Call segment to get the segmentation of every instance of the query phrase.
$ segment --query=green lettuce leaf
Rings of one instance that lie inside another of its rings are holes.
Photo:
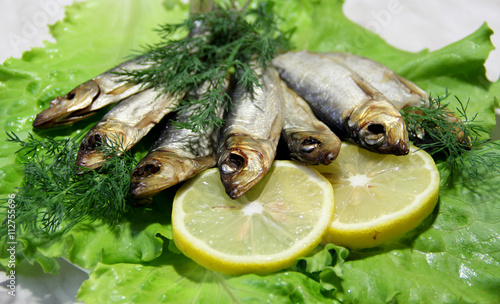
[[[416,229],[399,240],[386,244],[382,247],[351,252],[349,259],[344,264],[344,269],[341,283],[336,285],[339,290],[337,297],[348,303],[500,303],[500,221],[498,215],[500,211],[500,173],[486,171],[481,172],[487,181],[473,185],[457,184],[451,188],[441,188],[439,204],[431,216]],[[500,157],[499,145],[483,148],[483,153],[493,153]]]
[[[344,263],[349,254],[349,250],[343,247],[337,246],[333,244],[327,244],[325,247],[319,246],[317,247],[318,252],[312,253],[307,257],[300,258],[292,269],[301,272],[320,283],[324,294],[328,294],[333,297],[337,291],[344,270]]]
[[[205,269],[184,256],[165,250],[160,258],[150,263],[138,264],[115,264],[111,265],[99,264],[91,274],[89,280],[85,281],[79,291],[78,298],[86,303],[222,303],[325,303],[332,300],[322,295],[319,283],[298,272],[281,272],[264,276],[252,275],[230,276]]]
[[[153,208],[140,209],[128,215],[127,220],[114,227],[98,221],[90,222],[85,221],[78,224],[67,233],[48,237],[43,235],[34,235],[28,232],[16,231],[17,248],[22,254],[19,259],[24,258],[32,264],[35,262],[39,263],[45,272],[57,273],[59,266],[56,259],[62,257],[79,267],[90,270],[100,262],[109,264],[118,263],[140,263],[154,260],[162,254],[164,241],[172,238],[170,220],[172,196],[160,195],[153,204]],[[3,236],[0,245],[2,250],[0,263],[6,267],[8,260],[7,250],[8,244]],[[158,202],[162,203],[159,207]]]
[[[321,303],[339,301],[346,303],[379,303],[392,302],[413,303],[432,302],[455,303],[465,302],[500,303],[500,241],[499,174],[495,171],[473,186],[459,183],[442,189],[438,207],[422,225],[399,240],[372,249],[348,252],[345,248],[330,245],[318,248],[314,255],[299,260],[296,266],[288,270],[265,276],[248,275],[233,277],[206,270],[178,253],[171,241],[170,206],[175,189],[158,196],[151,208],[138,211],[131,216],[129,222],[117,227],[110,227],[101,223],[82,223],[63,236],[52,239],[43,239],[19,232],[17,240],[21,257],[40,264],[46,272],[58,272],[56,258],[63,256],[78,266],[91,269],[90,278],[83,285],[77,296],[87,303],[100,303],[211,302],[215,299],[222,303],[242,302],[247,303]],[[159,24],[179,21],[187,17],[187,7],[179,1],[90,0],[67,7],[65,19],[50,28],[57,41],[25,53],[21,59],[8,59],[0,68],[0,121],[0,198],[15,192],[23,177],[22,164],[14,157],[17,146],[4,141],[6,131],[14,131],[22,138],[33,131],[31,125],[35,115],[47,106],[53,97],[64,94],[80,83],[114,66],[143,45],[154,43],[158,38],[153,30]],[[483,64],[493,47],[489,39],[492,31],[485,25],[469,36],[438,51],[413,53],[396,50],[376,35],[351,22],[342,13],[342,0],[275,0],[277,13],[283,17],[282,26],[286,29],[297,27],[293,38],[296,48],[318,51],[344,51],[367,56],[385,64],[434,95],[442,95],[448,90],[462,101],[470,100],[469,111],[485,129],[491,130],[495,122],[493,108],[500,95],[500,82],[491,83],[486,78]],[[98,120],[98,116],[74,126],[36,132],[38,136],[73,136],[82,128]],[[5,239],[0,240],[0,259],[7,260]],[[491,146],[484,151],[500,155],[498,146]],[[452,110],[459,106],[455,98],[447,98]]]
[[[48,102],[56,96],[63,95],[79,84],[122,62],[129,56],[147,44],[156,42],[159,38],[155,30],[160,22],[178,22],[187,16],[187,6],[178,1],[141,1],[129,0],[118,2],[110,0],[95,1],[77,2],[66,8],[66,15],[63,21],[50,26],[50,31],[58,42],[46,44],[45,48],[36,48],[24,53],[21,59],[8,58],[0,68],[0,98],[2,105],[0,112],[0,197],[5,198],[9,194],[15,193],[24,175],[21,161],[14,156],[18,146],[7,142],[6,132],[15,132],[20,138],[26,138],[27,134],[34,131],[40,136],[74,136],[82,128],[97,121],[98,117],[86,121],[71,127],[59,128],[55,130],[33,130],[31,124],[36,114],[48,106]],[[66,235],[52,239],[36,237],[17,229],[18,252],[31,263],[38,261],[46,272],[56,272],[59,267],[55,258],[65,256],[80,267],[91,268],[101,261],[109,263],[126,261],[138,263],[156,258],[161,254],[163,241],[162,237],[170,237],[170,209],[171,196],[165,195],[157,198],[157,201],[166,200],[166,205],[154,211],[148,210],[138,211],[130,222],[117,227],[111,227],[98,223],[82,223]],[[5,266],[7,255],[6,250],[1,250],[0,258]],[[0,248],[4,249],[7,245],[2,235]]]

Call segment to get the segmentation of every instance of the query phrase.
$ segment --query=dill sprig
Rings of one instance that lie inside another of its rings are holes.
[[[455,96],[459,106],[456,109],[458,113],[457,119],[450,118],[450,111],[443,101],[450,96],[447,91],[444,96],[435,98],[429,96],[429,104],[425,107],[409,107],[401,111],[407,126],[409,134],[415,145],[431,154],[436,160],[442,162],[445,170],[449,171],[448,183],[452,184],[454,180],[470,181],[481,180],[484,171],[493,170],[500,171],[500,155],[482,152],[482,148],[487,144],[494,144],[488,137],[488,131],[476,122],[477,114],[471,117],[467,114],[469,99],[465,103]]]
[[[261,3],[254,8],[243,11],[233,11],[218,9],[207,13],[195,15],[178,24],[168,24],[161,26],[158,30],[162,39],[160,43],[147,47],[145,53],[140,55],[141,61],[148,68],[124,71],[119,73],[125,80],[135,83],[145,84],[149,87],[159,88],[166,94],[183,94],[197,89],[201,85],[209,81],[211,90],[197,99],[184,99],[175,110],[184,113],[195,108],[188,121],[179,127],[189,128],[196,132],[202,129],[222,126],[224,121],[218,117],[215,110],[221,105],[227,110],[231,102],[226,93],[224,82],[231,75],[249,91],[253,92],[254,85],[260,85],[256,74],[249,63],[255,60],[264,69],[280,50],[291,49],[290,40],[291,31],[284,32],[279,29],[278,22],[279,18],[273,13],[273,2]],[[174,33],[186,31],[190,34],[184,39],[171,39]]]
[[[7,133],[8,141],[19,144],[20,148],[17,152],[24,166],[25,175],[16,195],[16,223],[32,233],[37,234],[45,234],[64,233],[81,221],[87,221],[101,220],[112,225],[118,223],[124,219],[124,215],[132,209],[129,195],[130,179],[130,170],[135,166],[137,162],[133,155],[111,145],[103,145],[102,149],[108,157],[102,168],[97,171],[78,167],[75,162],[80,142],[79,136],[72,138],[61,139],[45,138],[40,140],[29,134],[26,140],[22,140],[15,133]],[[0,226],[0,230],[4,230],[5,226]]]

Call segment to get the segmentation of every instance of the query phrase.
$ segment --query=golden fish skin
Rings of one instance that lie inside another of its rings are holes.
[[[269,67],[264,71],[255,67],[261,86],[254,86],[254,95],[250,94],[240,85],[236,83],[236,88],[232,94],[232,106],[226,119],[226,123],[222,131],[217,152],[217,162],[222,182],[229,197],[235,199],[243,195],[265,175],[271,166],[276,154],[276,149],[284,122],[284,113],[283,98],[278,73],[274,68]]]
[[[104,153],[98,148],[105,143],[123,150],[128,150],[150,131],[165,115],[173,110],[182,96],[171,96],[152,89],[148,89],[123,100],[110,110],[87,134],[81,143],[77,157],[76,164],[87,168],[94,169],[101,167],[104,160]]]
[[[334,133],[369,150],[381,153],[400,155],[406,155],[409,151],[409,141],[405,123],[400,113],[386,97],[358,75],[347,67],[325,56],[302,51],[300,52],[289,52],[276,57],[272,62],[279,72],[281,77],[296,93],[307,101],[316,116],[331,128]]]
[[[285,119],[282,133],[282,137],[287,144],[291,158],[305,164],[312,165],[320,164],[328,165],[337,157],[341,147],[341,141],[324,123],[317,119],[308,104],[282,81],[281,84],[283,93],[285,108]]]
[[[145,64],[139,64],[139,57],[125,62],[116,67],[111,69],[80,85],[75,88],[65,96],[58,96],[50,102],[50,107],[37,115],[32,125],[37,128],[50,128],[73,123],[92,115],[105,106],[115,103],[141,91],[145,89],[145,86],[138,84],[134,84],[121,80],[121,76],[114,73],[127,71],[144,69],[149,66]]]
[[[151,150],[139,163],[132,172],[131,187],[130,193],[136,198],[150,197],[160,192],[165,189],[190,178],[202,171],[216,165],[215,153],[215,149],[219,128],[210,128],[202,130],[198,133],[188,129],[182,128],[178,128],[169,124],[163,131]],[[178,114],[176,120],[179,122],[185,122],[192,112],[189,109],[186,113]],[[206,84],[195,94],[194,99],[198,99],[200,94],[210,88]],[[217,117],[222,118],[224,110],[221,102],[217,111]]]

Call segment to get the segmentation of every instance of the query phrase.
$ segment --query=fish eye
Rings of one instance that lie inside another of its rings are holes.
[[[147,164],[149,165],[144,166],[144,171],[147,175],[158,173],[156,172],[160,171],[160,167],[156,165],[152,164]]]
[[[74,91],[72,91],[68,93],[65,97],[65,99],[70,100],[74,99],[76,95]]]
[[[245,165],[245,159],[240,155],[231,153],[229,157],[229,161],[235,165],[237,168],[241,167]]]
[[[301,143],[304,145],[317,145],[321,144],[321,142],[315,138],[311,137],[310,137],[306,139]]]
[[[92,136],[89,138],[87,143],[89,148],[92,149],[94,149],[103,145],[103,143],[102,136],[99,134],[94,134],[96,135]]]
[[[308,137],[301,142],[300,148],[300,152],[303,153],[310,153],[314,151],[318,146],[321,146],[321,142],[315,138],[313,137]]]
[[[137,177],[142,177],[149,176],[158,172],[161,170],[161,166],[158,164],[154,164],[148,163],[150,164],[147,164],[138,168],[132,172],[132,176]]]
[[[375,135],[383,134],[385,133],[385,129],[383,125],[379,124],[372,124],[368,126],[367,129],[370,133],[377,134]]]
[[[245,164],[245,158],[242,156],[237,154],[231,153],[227,159],[221,167],[222,171],[226,174],[230,174],[235,172],[241,169]]]

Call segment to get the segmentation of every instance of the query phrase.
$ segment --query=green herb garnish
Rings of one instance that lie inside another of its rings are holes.
[[[408,129],[410,137],[414,144],[430,153],[437,161],[442,160],[444,166],[450,173],[448,178],[452,179],[457,178],[471,182],[475,180],[480,180],[485,169],[500,172],[500,158],[494,154],[476,153],[479,147],[491,142],[488,138],[483,137],[489,133],[483,127],[475,122],[477,115],[470,117],[467,113],[469,100],[464,104],[459,98],[455,96],[460,107],[456,108],[460,121],[450,120],[448,105],[442,102],[449,97],[448,91],[444,96],[435,98],[430,97],[428,107],[409,107],[401,111]]]
[[[30,134],[26,140],[22,140],[15,133],[7,133],[8,141],[21,145],[17,153],[24,165],[25,174],[22,185],[16,196],[16,215],[18,225],[23,226],[34,233],[44,233],[48,234],[67,231],[80,221],[87,220],[93,221],[99,219],[110,224],[115,224],[121,221],[125,213],[131,210],[131,199],[129,195],[130,179],[130,170],[136,165],[137,161],[131,153],[120,149],[120,143],[106,144],[99,147],[104,153],[107,160],[98,171],[76,166],[75,161],[81,139],[79,136],[57,140],[49,137],[39,140],[35,138]],[[5,225],[0,228],[5,229]]]
[[[147,65],[153,64],[146,69],[125,71],[120,74],[128,81],[160,89],[167,94],[181,94],[196,89],[205,82],[210,82],[211,90],[196,99],[184,99],[176,109],[182,113],[188,110],[193,112],[187,122],[177,124],[178,127],[189,128],[196,132],[202,129],[222,126],[224,121],[218,117],[215,110],[221,106],[225,109],[229,108],[230,98],[220,98],[227,95],[224,84],[230,74],[250,92],[253,92],[254,85],[260,85],[255,73],[250,64],[255,60],[264,69],[280,50],[290,49],[290,32],[284,32],[279,29],[272,2],[260,2],[255,9],[243,11],[232,11],[220,9],[203,14],[193,15],[182,23],[164,25],[158,30],[163,41],[147,48],[145,54],[140,56],[140,63]],[[180,40],[170,39],[173,34],[181,31],[188,31],[191,35]]]
[[[232,11],[220,9],[201,14],[195,14],[181,23],[163,25],[159,30],[162,41],[146,48],[146,54],[140,56],[143,63],[154,62],[148,69],[127,71],[122,74],[129,81],[157,88],[168,94],[181,94],[196,89],[205,82],[210,82],[212,89],[198,99],[185,99],[176,110],[182,113],[195,104],[196,108],[188,121],[177,127],[189,128],[197,132],[207,127],[223,125],[223,120],[217,117],[216,110],[222,102],[225,109],[229,106],[229,100],[223,87],[230,73],[250,91],[259,82],[249,63],[254,60],[262,67],[266,66],[279,50],[289,48],[289,33],[279,31],[273,11],[273,3],[266,2],[246,11]],[[82,220],[102,220],[112,225],[121,221],[133,204],[129,196],[130,172],[137,162],[133,155],[121,148],[119,142],[103,140],[106,144],[99,148],[106,156],[102,168],[96,171],[75,166],[75,161],[82,136],[60,140],[49,138],[38,140],[31,135],[24,141],[13,133],[8,133],[8,141],[17,143],[22,147],[17,153],[25,166],[25,175],[17,196],[17,218],[19,223],[34,232],[53,233],[66,231]],[[188,37],[178,40],[169,39],[176,33],[185,30],[191,33]]]

